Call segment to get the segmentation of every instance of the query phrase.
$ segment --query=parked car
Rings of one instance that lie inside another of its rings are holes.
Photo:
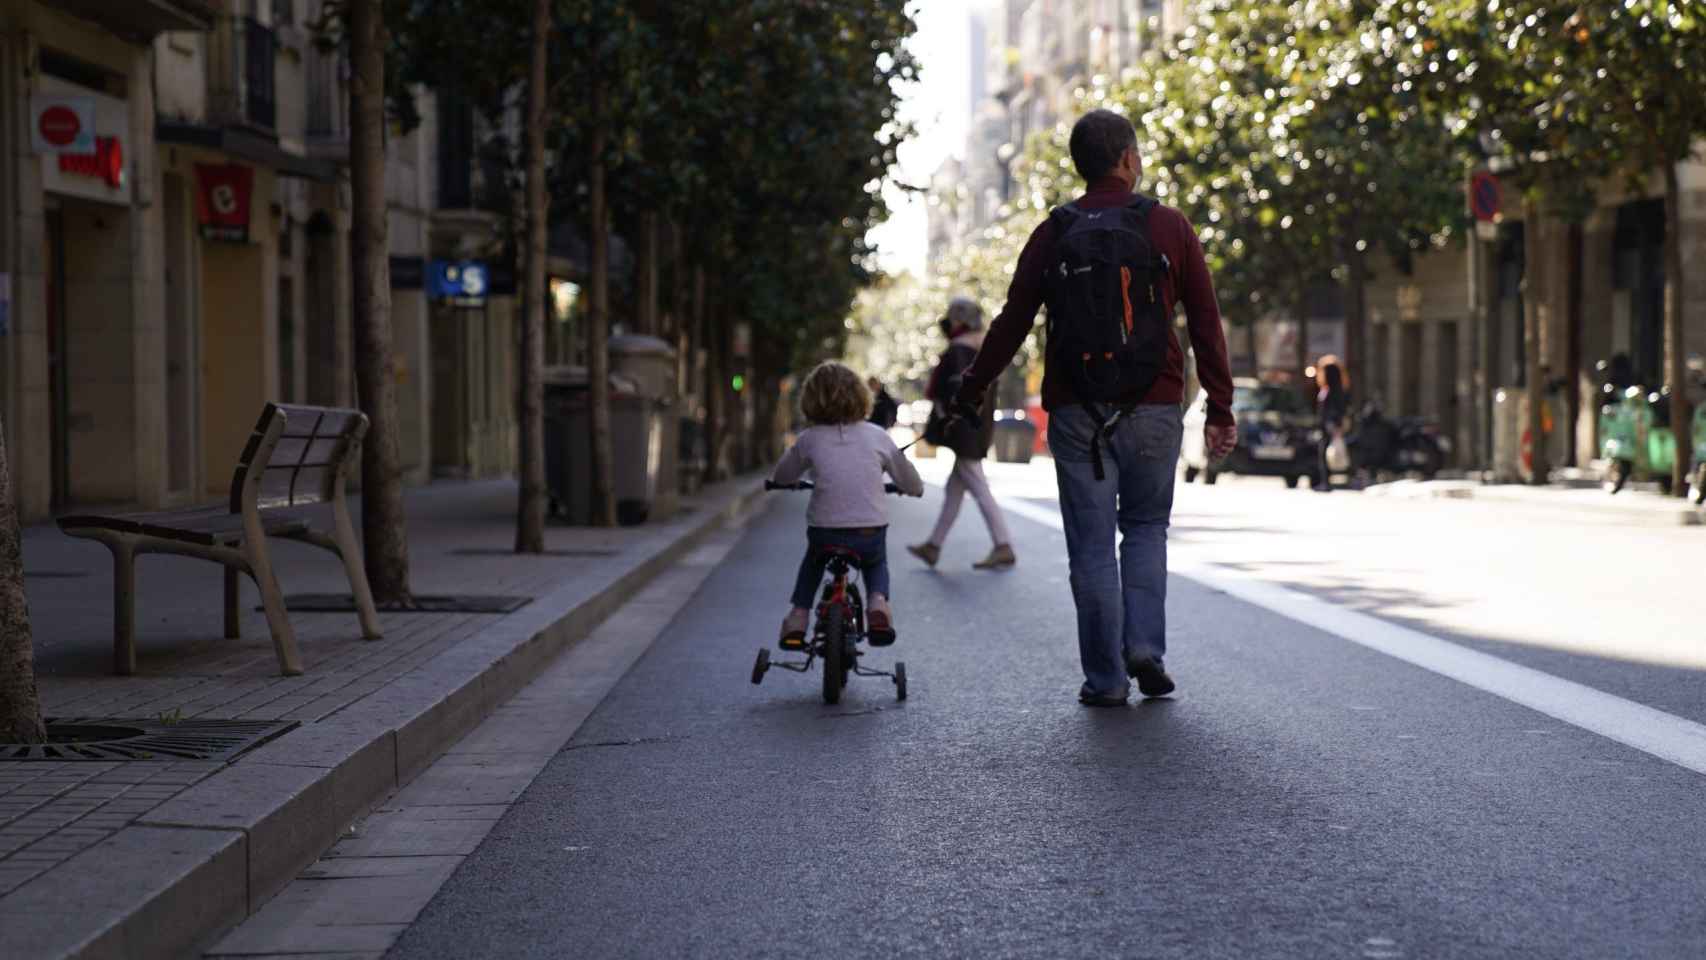
[[[1238,446],[1225,461],[1209,463],[1204,444],[1203,429],[1206,422],[1207,396],[1201,391],[1185,415],[1181,458],[1186,482],[1193,482],[1200,474],[1205,484],[1213,484],[1221,473],[1282,477],[1290,488],[1306,477],[1313,482],[1318,469],[1321,434],[1307,400],[1293,388],[1271,385],[1247,377],[1234,380],[1233,409],[1238,421]]]

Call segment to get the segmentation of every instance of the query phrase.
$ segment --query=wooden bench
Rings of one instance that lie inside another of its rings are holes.
[[[124,676],[136,671],[134,632],[135,558],[143,553],[168,553],[205,559],[224,565],[224,637],[240,637],[239,574],[248,574],[258,587],[282,674],[301,674],[301,660],[267,548],[267,537],[294,539],[327,549],[341,557],[355,599],[364,638],[379,639],[381,630],[345,497],[346,479],[368,425],[366,416],[357,410],[268,403],[234,471],[228,507],[111,515],[68,515],[57,520],[64,534],[100,541],[112,551],[114,566],[114,671]],[[334,526],[330,534],[312,529],[301,507],[329,502]]]

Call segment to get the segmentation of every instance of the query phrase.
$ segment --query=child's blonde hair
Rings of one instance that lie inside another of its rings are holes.
[[[818,365],[805,379],[800,395],[801,409],[806,418],[815,424],[828,425],[855,423],[865,420],[870,414],[873,402],[870,390],[860,377],[848,367],[836,361],[827,361]]]

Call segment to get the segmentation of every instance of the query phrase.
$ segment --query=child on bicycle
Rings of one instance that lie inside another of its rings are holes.
[[[866,383],[849,367],[831,360],[816,367],[806,378],[800,392],[801,411],[813,425],[801,433],[776,466],[771,479],[778,484],[796,484],[809,470],[815,483],[808,508],[807,549],[800,565],[792,596],[792,607],[780,627],[780,647],[791,650],[803,649],[810,610],[833,547],[856,552],[867,592],[866,617],[870,642],[879,646],[894,642],[895,630],[889,602],[890,586],[886,552],[887,514],[883,476],[888,475],[902,493],[921,498],[924,482],[884,429],[868,422],[873,400]]]

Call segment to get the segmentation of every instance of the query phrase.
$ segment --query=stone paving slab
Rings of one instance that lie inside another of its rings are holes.
[[[209,564],[151,557],[140,567],[138,603],[139,674],[111,676],[110,571],[104,549],[37,527],[25,532],[25,558],[45,712],[52,716],[292,719],[303,726],[230,762],[0,762],[0,928],[23,905],[99,866],[87,855],[140,829],[236,835],[244,846],[235,909],[220,909],[194,930],[205,938],[253,911],[372,805],[427,767],[437,755],[533,678],[565,645],[585,635],[661,570],[721,524],[741,517],[759,490],[754,477],[706,488],[673,519],[616,530],[551,527],[546,545],[560,554],[534,557],[457,552],[462,547],[506,548],[513,536],[514,485],[506,482],[450,484],[409,492],[412,576],[416,591],[520,593],[535,600],[510,615],[384,613],[384,639],[364,641],[353,615],[292,613],[307,672],[280,678],[262,615],[246,611],[241,641],[221,637],[219,571]],[[318,551],[275,551],[286,591],[338,590],[342,573]],[[23,957],[100,956],[95,940],[67,936],[34,941]],[[187,867],[153,899],[164,901],[203,882],[214,861],[224,875],[230,864],[213,858]],[[313,953],[372,950],[363,942],[312,944]],[[174,951],[136,944],[124,957],[176,956]],[[136,916],[151,910],[143,885],[130,906]],[[31,568],[83,575],[28,578]],[[494,797],[509,786],[497,778]]]

